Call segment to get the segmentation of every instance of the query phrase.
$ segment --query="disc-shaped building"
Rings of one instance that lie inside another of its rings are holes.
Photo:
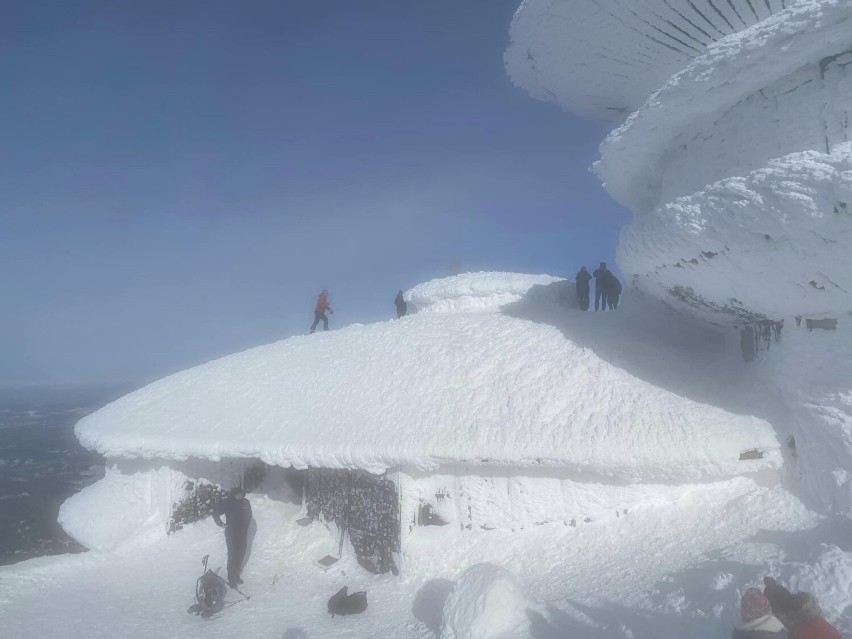
[[[552,101],[579,115],[613,122],[615,128],[601,145],[601,158],[593,167],[611,196],[634,211],[634,220],[622,231],[617,259],[629,290],[645,292],[688,314],[727,329],[740,341],[745,361],[770,357],[764,368],[786,409],[777,427],[793,436],[812,496],[830,510],[852,512],[852,452],[848,432],[852,414],[852,182],[852,4],[847,0],[524,0],[514,19],[505,58],[511,80],[537,98]]]

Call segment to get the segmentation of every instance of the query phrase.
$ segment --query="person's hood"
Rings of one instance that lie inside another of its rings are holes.
[[[794,597],[801,597],[801,604],[795,609],[788,612],[789,618],[794,626],[814,619],[822,617],[822,611],[816,598],[809,594],[797,593]]]
[[[737,629],[742,632],[764,631],[765,632],[779,632],[784,630],[785,628],[781,621],[771,614],[769,614],[742,624]]]

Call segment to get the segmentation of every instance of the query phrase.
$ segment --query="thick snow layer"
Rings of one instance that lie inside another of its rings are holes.
[[[559,281],[532,292],[521,303],[479,312],[420,313],[398,320],[291,339],[240,353],[165,378],[117,401],[80,421],[75,432],[83,444],[109,457],[145,456],[165,459],[251,457],[279,466],[356,467],[378,472],[400,465],[432,470],[450,462],[500,466],[561,467],[576,473],[634,481],[720,478],[778,465],[778,443],[769,425],[758,418],[734,414],[661,388],[614,365],[571,337],[580,326],[594,330],[594,315],[577,311],[574,302],[553,302],[574,287]],[[740,454],[755,448],[767,453],[763,459],[740,461]],[[464,287],[454,278],[451,290],[480,288],[472,281]],[[472,274],[470,280],[492,279],[490,275]],[[651,351],[664,364],[667,355]]]
[[[638,216],[622,232],[618,254],[619,265],[635,286],[716,322],[731,322],[749,313],[790,321],[794,315],[827,314],[842,315],[852,310],[852,142],[836,146],[832,153],[806,152],[785,156],[746,176],[723,179],[690,196],[679,198]]]
[[[675,147],[674,140],[697,122],[715,119],[740,101],[809,64],[816,64],[852,48],[852,4],[845,0],[800,0],[787,9],[749,28],[710,45],[704,53],[675,75],[607,138],[601,147],[602,158],[595,169],[614,198],[637,212],[649,211],[660,203],[660,186],[670,154]],[[784,136],[784,126],[792,126],[798,118],[810,118],[823,104],[811,104],[808,109],[780,119],[780,130],[773,135]]]
[[[782,437],[793,436],[795,443],[795,456],[788,460],[789,472],[801,494],[808,498],[811,507],[819,511],[849,516],[852,512],[852,324],[848,316],[841,319],[835,331],[815,330],[809,331],[805,326],[789,328],[780,348],[772,348],[758,363],[760,373],[771,382],[784,409],[784,419],[779,421],[776,429]]]
[[[529,622],[526,609],[530,605],[513,576],[503,568],[484,563],[471,566],[459,577],[444,606],[442,639],[508,639],[525,636]]]
[[[562,279],[547,275],[531,275],[501,272],[481,272],[461,274],[445,278],[439,278],[417,285],[403,295],[409,304],[409,312],[444,312],[492,310],[509,303],[516,302],[547,285],[554,283]]]
[[[153,470],[133,473],[121,473],[114,467],[108,467],[103,478],[65,501],[60,508],[58,520],[66,532],[89,549],[102,551],[112,549],[131,541],[145,543],[165,537],[173,506],[185,493],[186,475],[165,466]]]
[[[580,115],[611,120],[622,119],[637,107],[671,75],[685,67],[689,61],[721,38],[746,28],[779,12],[791,2],[782,0],[729,0],[725,2],[710,0],[599,0],[594,2],[570,0],[524,0],[517,12],[510,30],[511,43],[505,55],[507,71],[515,84],[531,93],[534,98],[556,102]]]

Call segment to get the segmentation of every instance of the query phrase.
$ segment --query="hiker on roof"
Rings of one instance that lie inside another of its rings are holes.
[[[593,274],[595,279],[595,311],[601,310],[605,311],[607,306],[607,299],[609,279],[611,275],[605,262],[601,262],[599,268],[595,270]]]
[[[576,289],[578,305],[581,310],[588,311],[590,300],[590,280],[592,279],[592,275],[587,270],[584,265],[575,276]]]
[[[232,489],[229,496],[214,507],[213,518],[217,525],[225,528],[225,535],[228,558],[227,563],[228,583],[231,588],[236,588],[243,583],[240,577],[247,544],[249,526],[252,519],[252,512],[250,503],[246,498],[244,489],[237,487]],[[224,524],[220,518],[224,515],[226,520]]]
[[[842,639],[840,632],[823,618],[821,609],[815,597],[809,593],[803,592],[793,594],[770,577],[764,577],[765,586],[764,593],[771,604],[775,614],[789,630],[789,639]]]
[[[314,333],[319,322],[323,321],[323,331],[329,331],[327,312],[333,314],[334,311],[331,308],[328,299],[329,294],[327,289],[325,289],[319,294],[315,310],[315,319],[310,329],[310,333]]]
[[[610,276],[607,288],[607,302],[610,310],[617,309],[622,290],[622,286],[619,280],[614,274],[610,273]]]
[[[757,588],[748,588],[741,598],[741,614],[742,624],[736,628],[732,634],[732,639],[788,639],[787,630],[780,620],[773,615],[770,603],[766,596]]]
[[[406,315],[407,311],[407,304],[404,298],[403,290],[399,290],[399,291],[394,301],[397,313],[397,317],[398,319]]]

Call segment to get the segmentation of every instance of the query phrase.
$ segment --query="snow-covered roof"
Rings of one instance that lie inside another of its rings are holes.
[[[548,276],[477,273],[431,282],[414,288],[406,295],[421,311],[402,319],[297,337],[242,352],[172,375],[118,400],[80,421],[75,431],[83,444],[108,456],[191,457],[254,457],[275,465],[363,468],[377,473],[401,464],[427,469],[459,463],[564,467],[576,472],[634,480],[657,480],[727,476],[778,463],[778,444],[768,423],[754,417],[741,416],[679,396],[630,374],[567,337],[558,327],[510,315],[504,306],[512,301],[553,306],[572,286]],[[763,460],[739,461],[740,453],[755,448],[768,452]],[[593,317],[575,310],[572,305],[555,309],[584,319]],[[449,304],[465,298],[477,304]]]
[[[580,115],[609,120],[621,120],[641,105],[652,92],[716,41],[747,28],[793,5],[794,0],[524,0],[516,14],[510,30],[510,44],[505,55],[507,70],[514,83],[538,99],[555,102]]]

